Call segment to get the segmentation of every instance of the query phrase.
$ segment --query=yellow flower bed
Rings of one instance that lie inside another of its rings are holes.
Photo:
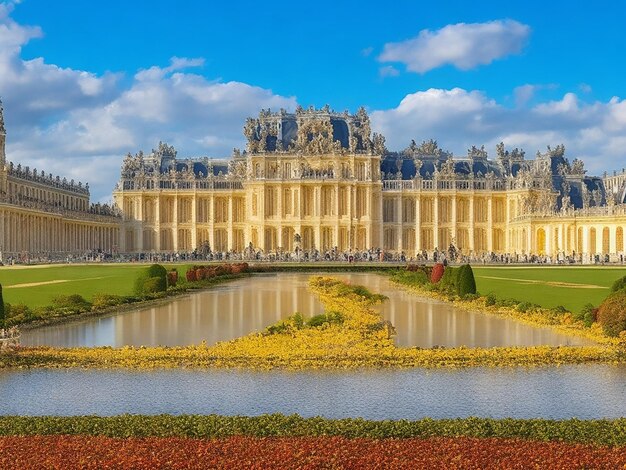
[[[344,320],[340,323],[324,323],[319,326],[299,325],[293,318],[278,323],[279,331],[269,328],[265,331],[211,346],[204,345],[184,347],[64,348],[22,348],[0,355],[0,367],[116,367],[139,368],[188,367],[207,367],[271,369],[276,368],[301,369],[350,369],[366,367],[458,367],[481,366],[528,366],[600,362],[607,363],[626,363],[626,351],[613,345],[604,345],[581,347],[522,347],[426,349],[396,347],[391,336],[393,328],[371,308],[383,300],[383,296],[369,293],[364,288],[353,286],[332,278],[313,277],[309,284],[311,290],[318,295],[327,312],[338,312]]]

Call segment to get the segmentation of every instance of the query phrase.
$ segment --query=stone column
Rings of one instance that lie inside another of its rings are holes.
[[[402,252],[404,248],[403,245],[403,219],[402,190],[396,197],[395,203],[396,207],[396,215],[397,219],[393,222],[398,229],[397,234],[397,251]]]
[[[617,254],[618,250],[617,249],[617,242],[616,238],[617,234],[617,229],[616,225],[613,225],[609,227],[609,250],[610,254]]]
[[[198,247],[197,238],[197,200],[198,196],[196,191],[194,191],[193,196],[191,202],[191,247],[190,247],[192,251]]]
[[[160,213],[161,197],[160,195],[155,198],[155,221],[156,239],[154,248],[156,252],[161,251],[161,238]],[[124,236],[121,236],[121,243],[124,243]],[[124,247],[124,251],[127,251],[127,248]]]
[[[475,228],[474,211],[474,194],[471,194],[469,200],[469,227],[468,232],[469,249],[470,253],[473,253],[475,249],[475,245],[474,232]]]
[[[207,216],[209,223],[209,229],[208,238],[209,244],[212,250],[215,250],[214,227],[214,207],[215,201],[214,192],[211,192],[209,199],[209,203],[207,212]],[[261,206],[262,205],[258,204],[258,210],[261,211]],[[259,238],[261,238],[262,234],[259,234]]]
[[[335,211],[334,220],[335,221],[334,228],[334,246],[339,247],[340,243],[339,236],[340,238],[340,221],[341,217],[340,212],[340,187],[339,183],[335,183],[333,191],[334,191],[334,207]],[[336,171],[339,172],[340,165],[335,165]]]
[[[492,200],[494,195],[490,195],[487,199],[487,252],[494,252],[493,241],[493,212],[492,214],[493,206]]]
[[[228,209],[227,232],[227,250],[231,250],[234,248],[233,243],[234,245],[233,238],[233,197],[232,192],[228,198]]]
[[[178,229],[179,225],[178,216],[178,210],[179,198],[177,193],[174,197],[173,211],[172,218],[172,233],[173,251],[179,251],[180,249],[178,242]]]
[[[458,237],[457,228],[458,225],[457,220],[457,198],[458,194],[455,192],[451,198],[451,212],[452,232],[452,236],[455,240],[458,247],[458,242],[457,235]],[[446,250],[449,247],[445,247]]]
[[[421,235],[421,195],[418,195],[415,200],[415,249],[416,253],[421,251],[423,247],[422,248]]]
[[[439,195],[438,190],[435,194],[433,208],[433,242],[434,248],[440,250],[439,243],[439,202],[438,204],[439,199]]]

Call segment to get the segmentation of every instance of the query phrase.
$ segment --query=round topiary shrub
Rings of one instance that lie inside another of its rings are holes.
[[[434,285],[440,281],[444,274],[445,268],[443,264],[442,263],[438,263],[433,266],[433,269],[431,275],[431,281]]]
[[[192,269],[188,269],[186,273],[186,280],[189,282],[194,282],[197,280],[196,277],[196,273],[195,269],[191,268]]]
[[[161,265],[157,264],[153,264],[144,270],[135,281],[135,294],[139,296],[144,295],[152,292],[147,292],[144,290],[145,282],[149,279],[158,277],[162,281],[157,285],[162,286],[161,292],[167,290],[167,272],[166,268]]]
[[[443,275],[437,285],[439,291],[452,295],[458,293],[458,275],[459,269],[450,266],[446,267]]]
[[[143,294],[153,294],[166,291],[166,287],[165,280],[160,277],[152,277],[145,280],[143,286]]]
[[[618,279],[613,283],[613,284],[610,290],[611,294],[626,289],[626,276],[623,277]]]
[[[165,267],[159,264],[154,264],[150,266],[147,269],[146,273],[148,278],[156,277],[160,277],[164,279],[166,279],[167,273],[167,271]]]
[[[476,294],[476,285],[474,276],[472,268],[469,264],[465,264],[459,268],[458,277],[457,292],[460,297],[464,297],[471,294],[471,295]]]
[[[603,302],[598,309],[597,318],[605,333],[610,336],[617,337],[622,331],[626,330],[626,290],[621,290],[610,295]]]

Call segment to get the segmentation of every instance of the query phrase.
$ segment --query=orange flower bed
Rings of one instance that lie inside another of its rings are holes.
[[[441,438],[419,439],[350,439],[339,437],[256,438],[239,436],[215,440],[175,438],[110,438],[98,436],[12,436],[0,438],[0,468],[17,468],[21,469],[50,468],[60,469],[163,468],[179,469],[200,468],[294,469],[341,468],[458,469],[529,468],[574,469],[580,468],[609,469],[626,468],[626,449],[554,442],[543,442],[514,439]]]

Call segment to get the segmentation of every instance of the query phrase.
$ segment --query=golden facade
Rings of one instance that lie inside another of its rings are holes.
[[[32,257],[54,258],[57,254],[80,255],[90,252],[112,252],[117,250],[120,230],[120,219],[112,208],[98,204],[90,204],[88,186],[48,174],[6,161],[5,145],[6,139],[2,107],[0,101],[0,260],[9,258],[26,260]]]
[[[378,249],[411,257],[424,251],[445,250],[451,245],[465,255],[477,257],[489,254],[572,256],[587,262],[600,255],[619,260],[626,250],[623,233],[626,228],[625,179],[614,178],[606,187],[602,178],[586,176],[582,161],[565,159],[563,145],[527,160],[519,148],[509,151],[499,144],[495,161],[488,159],[485,149],[472,147],[465,158],[454,158],[432,141],[412,144],[401,152],[388,152],[383,136],[371,133],[369,118],[363,109],[354,115],[333,112],[327,107],[319,110],[299,108],[295,113],[262,111],[258,118],[248,118],[244,128],[248,148],[243,152],[235,150],[230,160],[178,159],[174,148],[161,143],[150,155],[128,155],[123,163],[121,179],[113,195],[123,214],[121,251],[189,252],[204,245],[217,252],[260,250],[266,253],[311,250],[345,252]]]

